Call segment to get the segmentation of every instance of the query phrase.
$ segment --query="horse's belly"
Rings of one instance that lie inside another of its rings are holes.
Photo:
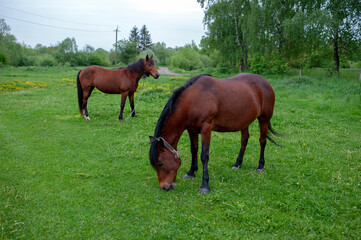
[[[101,88],[96,88],[99,90],[104,93],[111,94],[121,94],[121,91],[119,89],[115,89]]]
[[[101,82],[99,81],[95,81],[95,87],[100,91],[109,94],[121,94],[121,87],[117,84],[113,82],[113,83],[109,81],[108,83],[105,83],[105,81]]]
[[[221,132],[233,132],[242,130],[249,126],[259,115],[259,109],[253,105],[253,107],[247,106],[241,106],[244,104],[234,104],[233,107],[226,108],[222,108],[219,112],[215,117],[213,121],[213,130]]]
[[[254,117],[253,119],[249,119],[240,121],[219,121],[215,120],[214,123],[212,130],[214,131],[221,132],[233,132],[240,131],[248,127],[255,119]]]

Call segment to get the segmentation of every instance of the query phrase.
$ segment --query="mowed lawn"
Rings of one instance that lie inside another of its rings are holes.
[[[163,75],[158,79],[149,78],[142,80],[135,96],[137,117],[122,122],[117,119],[119,113],[120,95],[107,95],[95,90],[87,103],[91,121],[85,121],[78,112],[75,78],[79,69],[65,68],[0,68],[0,239],[359,239],[361,235],[361,83],[356,76],[310,77],[284,76],[265,76],[273,85],[276,95],[276,103],[272,122],[273,128],[285,137],[275,139],[283,148],[268,142],[265,154],[266,165],[263,173],[256,172],[259,156],[259,134],[257,121],[251,125],[250,136],[242,167],[238,170],[231,170],[240,149],[241,133],[212,133],[209,167],[211,192],[206,195],[199,194],[202,172],[198,171],[195,179],[185,180],[181,178],[190,168],[191,156],[188,134],[183,135],[178,146],[182,160],[182,165],[178,172],[177,187],[168,193],[159,188],[156,173],[149,163],[149,135],[153,135],[158,118],[173,90],[182,85],[195,73],[188,76],[171,76]],[[130,107],[127,99],[124,116],[130,116]]]

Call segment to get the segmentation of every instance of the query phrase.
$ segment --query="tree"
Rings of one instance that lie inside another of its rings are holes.
[[[130,32],[129,41],[134,42],[136,43],[138,48],[139,48],[139,46],[140,38],[138,29],[135,25]]]
[[[77,61],[78,62],[76,54],[78,53],[78,49],[75,38],[70,38],[68,37],[60,43],[58,44],[58,48],[56,52],[54,53],[54,57],[56,58],[59,63],[67,63],[67,62],[72,66],[73,66],[77,65]]]
[[[343,53],[348,53],[350,56],[356,49],[360,50],[361,38],[361,27],[360,23],[361,15],[361,2],[358,0],[334,0],[332,1],[326,1],[325,8],[326,13],[328,17],[327,22],[326,29],[325,33],[331,44],[332,44],[333,52],[334,67],[335,71],[339,72],[340,62],[340,55]]]
[[[247,41],[245,37],[245,29],[247,18],[250,8],[249,1],[243,0],[237,0],[225,1],[219,0],[213,1],[197,0],[205,10],[204,24],[207,26],[208,30],[205,39],[202,43],[213,49],[217,49],[223,59],[222,63],[227,64],[233,67],[237,65],[242,72],[247,66],[248,50]]]
[[[169,48],[167,48],[165,43],[163,41],[162,43],[158,42],[155,44],[153,44],[152,49],[157,57],[159,61],[159,64],[157,61],[157,65],[163,65],[161,66],[170,65],[171,61],[171,57],[174,51],[173,49]]]
[[[315,57],[322,59],[323,64],[316,60],[317,65],[325,65],[333,58],[335,70],[339,70],[341,55],[345,59],[357,59],[360,55],[361,36],[360,23],[361,2],[357,0],[263,0],[252,1],[246,0],[197,0],[205,10],[204,24],[207,28],[206,36],[202,40],[202,47],[218,51],[223,60],[221,64],[235,65],[238,63],[242,71],[248,64],[248,56],[252,59],[263,59],[266,63],[275,60],[278,64],[287,61],[296,65],[310,64]],[[277,67],[272,63],[272,67]]]
[[[17,66],[21,66],[26,65],[28,59],[26,55],[24,54],[24,50],[23,46],[16,42],[16,40],[15,36],[10,33],[11,29],[9,25],[7,25],[4,19],[0,19],[0,52],[2,56],[2,61],[4,64],[6,63],[10,65]]]
[[[8,61],[5,51],[6,53],[6,46],[8,42],[8,36],[10,33],[10,26],[6,24],[5,19],[0,19],[0,64],[1,62],[4,66]]]
[[[3,36],[7,34],[10,34],[10,30],[11,30],[10,26],[6,24],[5,19],[0,19],[0,35]]]
[[[151,48],[152,44],[151,36],[148,31],[146,25],[143,25],[143,26],[140,31],[140,35],[139,42],[140,50],[143,51],[149,48]]]
[[[137,47],[136,43],[125,39],[117,41],[118,47],[117,47],[120,53],[120,59],[122,63],[127,65],[135,61],[139,53],[139,49]]]
[[[89,54],[95,53],[93,52],[95,51],[94,47],[90,46],[91,45],[86,44],[83,50],[85,52]]]

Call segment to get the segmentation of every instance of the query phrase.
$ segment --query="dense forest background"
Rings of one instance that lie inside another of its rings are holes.
[[[130,32],[129,38],[119,40],[112,50],[97,49],[87,44],[83,49],[79,49],[75,38],[67,38],[53,46],[45,46],[38,44],[33,48],[23,43],[18,43],[5,19],[0,19],[0,65],[23,66],[77,66],[98,65],[110,67],[117,63],[121,65],[127,65],[148,54],[154,57],[158,65],[168,66],[174,69],[191,70],[205,68],[214,68],[221,72],[237,71],[246,71],[258,73],[283,73],[292,68],[326,68],[336,72],[341,68],[361,68],[361,2],[357,0],[280,0],[276,1],[268,0],[251,1],[247,0],[197,0],[205,11],[204,24],[207,30],[199,45],[193,42],[181,47],[170,48],[163,42],[152,43],[151,36],[145,24],[139,29],[135,25]]]

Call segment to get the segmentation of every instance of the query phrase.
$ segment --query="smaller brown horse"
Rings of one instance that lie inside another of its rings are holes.
[[[209,150],[212,131],[225,132],[231,132],[240,131],[242,135],[241,140],[241,148],[233,169],[238,169],[242,163],[244,154],[249,136],[249,125],[257,118],[260,128],[260,142],[261,150],[257,172],[263,171],[265,162],[264,155],[267,138],[274,142],[268,135],[268,130],[275,134],[270,125],[270,120],[273,114],[275,95],[271,85],[267,80],[257,74],[240,74],[230,78],[218,79],[210,75],[200,75],[192,78],[183,86],[176,90],[168,101],[161,114],[156,127],[154,137],[150,137],[151,143],[149,154],[150,162],[157,172],[160,188],[167,190],[174,188],[177,171],[181,164],[181,160],[177,147],[178,142],[183,132],[187,129],[191,142],[192,163],[190,170],[183,178],[193,178],[197,170],[198,134],[200,134],[202,146],[201,159],[203,166],[203,175],[200,193],[204,194],[210,191],[208,170]]]
[[[132,110],[132,116],[135,117],[134,102],[134,94],[138,87],[138,83],[142,76],[145,77],[151,75],[156,79],[160,76],[155,66],[155,63],[152,56],[149,58],[147,54],[146,59],[142,59],[126,67],[115,70],[110,70],[102,68],[98,66],[90,66],[80,70],[77,77],[78,104],[80,113],[84,116],[86,120],[90,120],[87,109],[87,102],[95,86],[101,92],[112,94],[121,94],[121,101],[119,119],[123,121],[123,112],[127,96],[129,96],[130,105]]]

